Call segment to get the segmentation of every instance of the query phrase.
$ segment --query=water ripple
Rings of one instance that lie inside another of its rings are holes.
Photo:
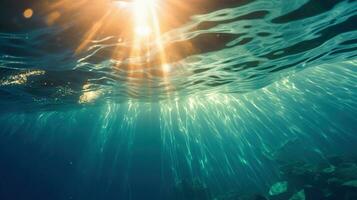
[[[274,0],[261,0],[259,1],[250,1],[240,5],[225,2],[213,9],[191,15],[188,21],[163,33],[160,37],[168,62],[166,76],[162,75],[162,67],[158,61],[159,53],[156,41],[147,44],[150,51],[138,56],[130,56],[129,52],[133,47],[133,40],[123,40],[120,36],[108,34],[91,39],[83,51],[76,53],[76,45],[71,41],[78,40],[79,35],[73,34],[69,36],[68,32],[76,30],[76,21],[59,26],[48,26],[20,32],[0,32],[0,93],[2,97],[0,104],[5,105],[14,100],[26,106],[34,102],[42,107],[64,104],[71,105],[99,102],[110,100],[121,102],[133,98],[145,101],[154,101],[186,97],[194,94],[225,93],[243,93],[262,88],[290,74],[296,73],[304,69],[328,63],[337,63],[356,59],[357,51],[357,2],[352,0],[341,1],[295,0],[288,1]],[[132,69],[132,65],[141,67]]]

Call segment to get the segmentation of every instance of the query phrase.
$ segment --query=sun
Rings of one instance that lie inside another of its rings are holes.
[[[134,17],[134,28],[133,33],[138,37],[147,37],[154,33],[154,27],[155,21],[154,23],[156,13],[156,9],[158,2],[158,0],[138,0],[126,1],[120,0],[122,1],[114,1],[114,5],[115,4],[117,8],[122,9],[130,10]]]
[[[135,28],[134,33],[139,37],[146,37],[151,35],[154,31],[154,27],[153,27],[156,22],[153,20],[157,20],[155,18],[156,12],[155,8],[156,8],[158,1],[156,0],[134,0],[133,4],[134,8],[135,24]]]
[[[146,49],[148,45],[147,43],[151,43],[151,48],[158,49],[159,51],[159,62],[161,66],[161,71],[165,74],[169,72],[171,68],[169,64],[167,64],[167,59],[165,54],[163,45],[161,39],[162,38],[161,33],[159,20],[157,15],[159,4],[159,0],[134,0],[131,4],[133,5],[132,10],[134,18],[134,22],[133,26],[134,28],[133,32],[134,36],[134,46],[139,47],[139,52],[132,52],[133,56],[140,54],[141,49]]]
[[[74,52],[77,55],[85,55],[94,41],[99,41],[103,38],[111,37],[118,38],[118,44],[110,53],[110,59],[116,61],[113,66],[113,70],[123,69],[127,71],[129,76],[134,76],[137,78],[138,74],[163,77],[166,78],[174,72],[175,65],[170,61],[173,54],[180,54],[174,50],[167,48],[167,38],[164,36],[166,31],[170,29],[170,23],[175,24],[176,17],[174,12],[169,13],[167,7],[181,7],[169,4],[180,0],[78,0],[74,5],[72,0],[58,0],[48,5],[48,17],[49,25],[64,23],[69,20],[64,16],[70,16],[74,12],[80,11],[82,15],[76,15],[76,22],[83,22],[83,30],[82,36],[75,47]],[[80,27],[82,23],[77,23]]]

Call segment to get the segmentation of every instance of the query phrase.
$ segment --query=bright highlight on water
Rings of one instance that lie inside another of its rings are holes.
[[[59,199],[112,200],[117,199],[232,200],[357,200],[357,87],[357,1],[351,0],[241,0],[237,1],[225,0],[76,0],[0,1],[0,199]]]

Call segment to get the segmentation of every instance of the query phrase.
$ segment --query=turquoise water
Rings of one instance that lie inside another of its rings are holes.
[[[160,39],[169,61],[169,71],[162,76],[162,67],[157,61],[159,52],[154,41],[147,43],[148,52],[134,57],[126,54],[134,45],[132,41],[110,31],[90,39],[84,50],[76,53],[76,48],[86,34],[78,26],[84,22],[80,10],[69,15],[58,25],[44,26],[40,14],[27,21],[3,22],[0,27],[0,199],[260,199],[291,199],[302,190],[306,199],[356,199],[357,149],[357,88],[357,34],[356,1],[332,1],[326,2],[314,0],[274,1],[257,0],[243,2],[225,1],[196,6],[202,10],[191,13],[180,24],[162,32]],[[112,55],[120,52],[126,55],[117,57]],[[129,65],[144,66],[132,69]],[[282,187],[286,181],[288,190]]]

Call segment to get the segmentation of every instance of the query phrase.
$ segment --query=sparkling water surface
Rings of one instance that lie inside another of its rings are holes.
[[[282,184],[286,179],[282,172],[291,163],[302,162],[309,166],[328,161],[333,166],[331,156],[356,157],[357,127],[357,1],[284,0],[228,1],[187,1],[193,9],[173,8],[169,0],[157,8],[160,17],[167,16],[178,19],[176,24],[164,27],[159,39],[166,56],[165,66],[159,60],[161,52],[154,39],[145,43],[146,50],[138,55],[127,53],[136,48],[132,38],[123,35],[127,21],[116,21],[104,27],[93,37],[88,37],[88,30],[93,26],[92,15],[86,17],[87,11],[75,7],[56,23],[43,20],[47,12],[36,13],[30,20],[18,15],[8,20],[17,6],[9,1],[1,2],[0,47],[0,199],[242,199],[246,196],[258,194],[270,199],[288,199],[301,189],[308,195],[306,186],[289,189],[289,197],[277,197],[271,194],[274,183]],[[351,173],[343,182],[357,180]]]

